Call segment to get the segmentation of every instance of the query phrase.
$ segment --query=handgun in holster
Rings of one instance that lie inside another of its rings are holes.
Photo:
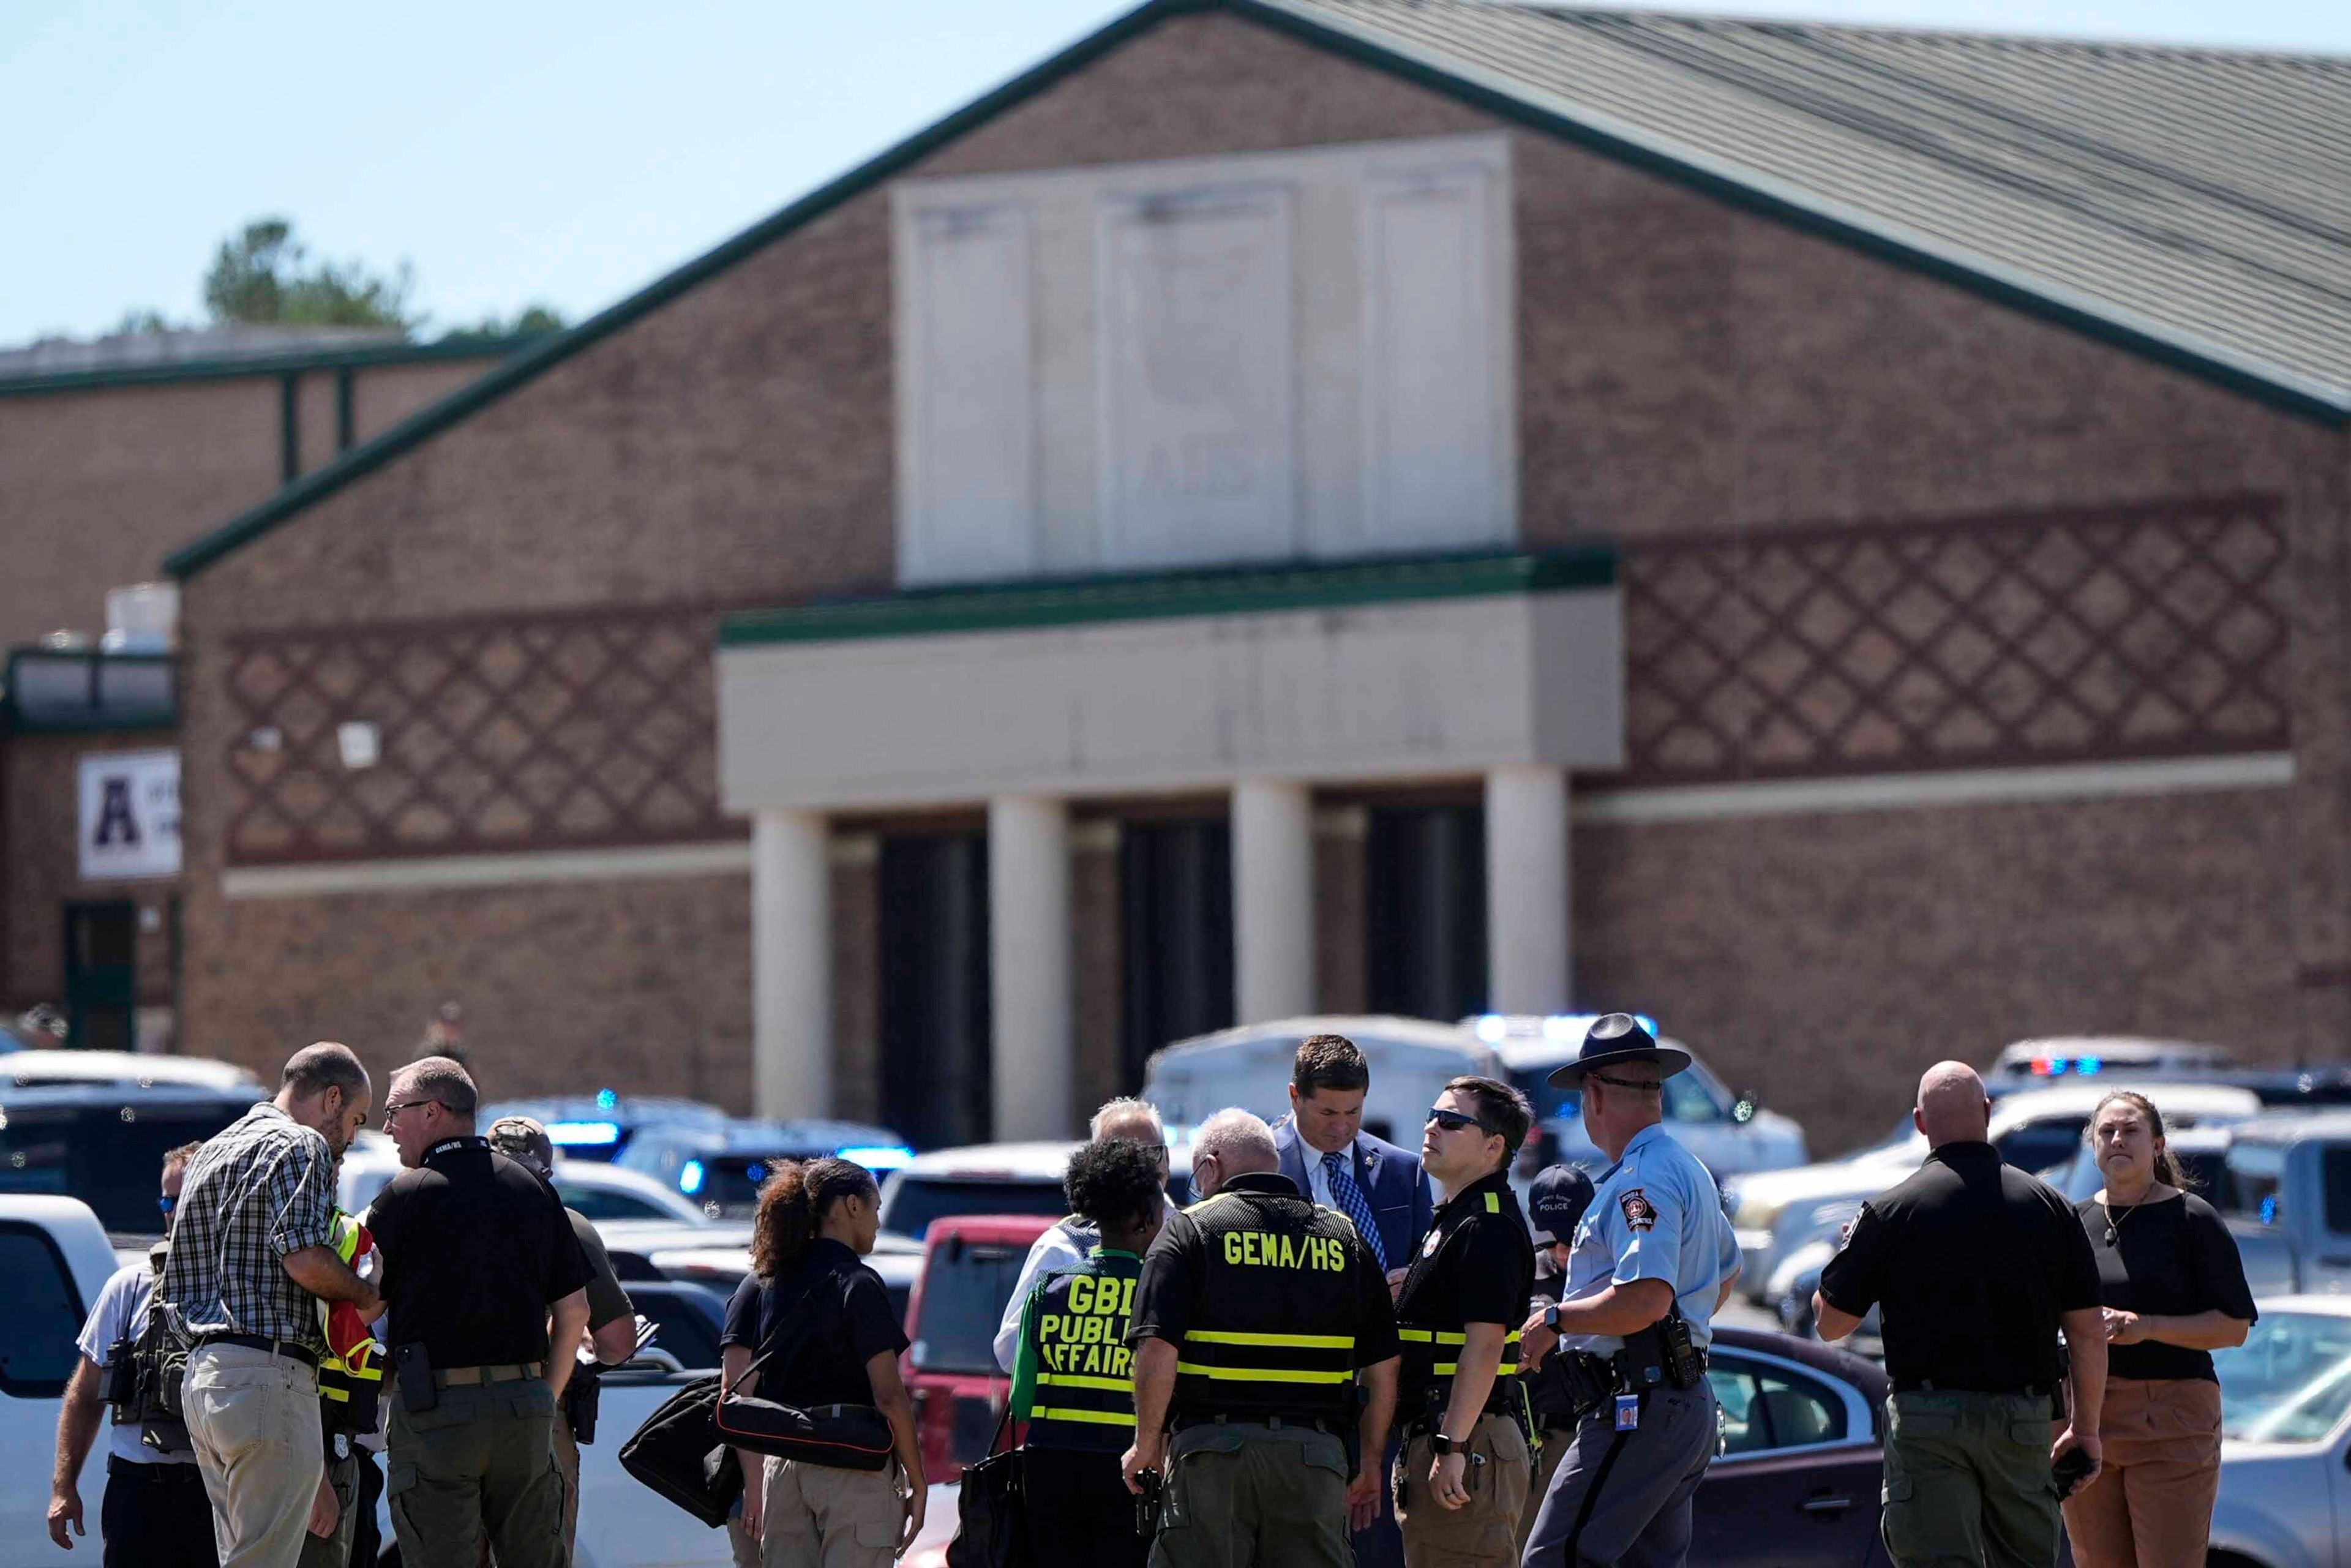
[[[1695,1386],[1704,1377],[1707,1362],[1704,1353],[1697,1349],[1677,1302],[1655,1325],[1625,1337],[1624,1347],[1614,1359],[1623,1387],[1636,1393],[1662,1385],[1683,1391]]]
[[[1145,1469],[1137,1472],[1136,1480],[1140,1489],[1135,1500],[1135,1531],[1139,1538],[1148,1541],[1155,1538],[1161,1514],[1163,1484],[1159,1471]]]
[[[593,1363],[580,1363],[566,1386],[562,1403],[562,1411],[576,1443],[582,1447],[594,1442],[601,1396],[601,1366]]]

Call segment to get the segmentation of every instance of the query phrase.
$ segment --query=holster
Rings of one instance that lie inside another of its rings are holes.
[[[1694,1345],[1687,1322],[1676,1305],[1670,1307],[1667,1315],[1650,1327],[1625,1337],[1624,1347],[1614,1359],[1620,1385],[1625,1392],[1638,1392],[1662,1385],[1683,1391],[1694,1387],[1705,1377],[1707,1355]]]
[[[594,1442],[601,1396],[601,1368],[593,1364],[581,1364],[576,1367],[566,1387],[562,1403],[564,1415],[575,1441],[582,1447]]]

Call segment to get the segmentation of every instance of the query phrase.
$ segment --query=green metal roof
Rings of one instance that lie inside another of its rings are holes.
[[[387,343],[340,349],[298,349],[273,352],[213,357],[71,371],[55,371],[0,376],[0,398],[33,396],[131,386],[234,379],[453,361],[498,360],[545,339],[547,333],[516,337],[478,338],[428,343]]]
[[[1149,0],[1102,29],[615,305],[537,344],[165,559],[164,570],[183,580],[484,407],[1176,15],[1219,11],[1278,30],[1508,120],[1573,141],[1744,209],[1793,225],[2334,427],[2351,420],[2351,122],[2346,60],[1976,38],[1955,35],[1666,18],[1467,0]],[[2129,186],[2102,210],[2092,198],[2108,184]],[[2257,219],[2262,239],[2231,237]]]
[[[724,646],[892,638],[1199,616],[1279,612],[1482,596],[1518,595],[1608,586],[1615,580],[1615,551],[1607,546],[1539,553],[1477,553],[1320,565],[1298,564],[1097,577],[908,591],[886,596],[737,613],[723,621],[717,640]]]

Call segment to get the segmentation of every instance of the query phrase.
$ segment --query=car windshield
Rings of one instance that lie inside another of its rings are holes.
[[[1001,1375],[993,1351],[993,1339],[1026,1256],[1027,1247],[1000,1242],[967,1242],[956,1236],[943,1243],[926,1260],[919,1314],[909,1358],[917,1371],[993,1376]]]
[[[2228,1152],[2227,1208],[2255,1218],[2266,1226],[2277,1223],[2281,1217],[2279,1207],[2286,1151],[2283,1145],[2254,1142],[2237,1142]]]
[[[2087,1118],[2086,1113],[2024,1123],[2004,1132],[1993,1140],[2005,1163],[2029,1172],[2040,1172],[2066,1162],[2081,1146]]]
[[[2351,1409],[2351,1318],[2328,1313],[2273,1312],[2263,1314],[2241,1348],[2220,1353],[2214,1359],[2221,1388],[2223,1437],[2247,1441],[2303,1442],[2323,1440]]]
[[[675,1210],[641,1194],[598,1186],[585,1186],[558,1178],[554,1183],[558,1195],[565,1206],[590,1221],[650,1220],[669,1220],[695,1224],[705,1218],[698,1212]]]
[[[99,1103],[9,1109],[0,1126],[0,1192],[68,1194],[87,1203],[108,1231],[158,1235],[164,1229],[158,1198],[162,1156],[171,1148],[208,1139],[239,1118],[250,1106],[232,1101],[212,1105],[142,1105],[109,1099]]]
[[[1008,1178],[969,1180],[949,1179],[904,1173],[892,1183],[883,1197],[880,1218],[881,1228],[921,1239],[935,1219],[967,1215],[1031,1215],[1059,1218],[1068,1212],[1061,1186],[1058,1181],[1026,1181]]]

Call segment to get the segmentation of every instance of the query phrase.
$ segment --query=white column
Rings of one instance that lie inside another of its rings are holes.
[[[1571,898],[1568,794],[1565,770],[1554,767],[1511,765],[1495,768],[1487,775],[1485,810],[1489,1008],[1502,1013],[1547,1014],[1571,1011]]]
[[[753,844],[753,925],[755,1009],[754,1097],[758,1114],[769,1117],[821,1117],[832,1113],[831,919],[827,819],[820,813],[766,808],[756,814]]]
[[[988,810],[989,939],[992,1021],[991,1070],[994,1134],[1000,1141],[1058,1139],[1071,1135],[1073,1073],[1070,853],[1067,805],[1057,799],[1007,796],[990,800]]]
[[[1312,812],[1310,787],[1302,781],[1254,778],[1235,784],[1230,800],[1236,1019],[1245,1025],[1313,1012],[1315,989]]]

